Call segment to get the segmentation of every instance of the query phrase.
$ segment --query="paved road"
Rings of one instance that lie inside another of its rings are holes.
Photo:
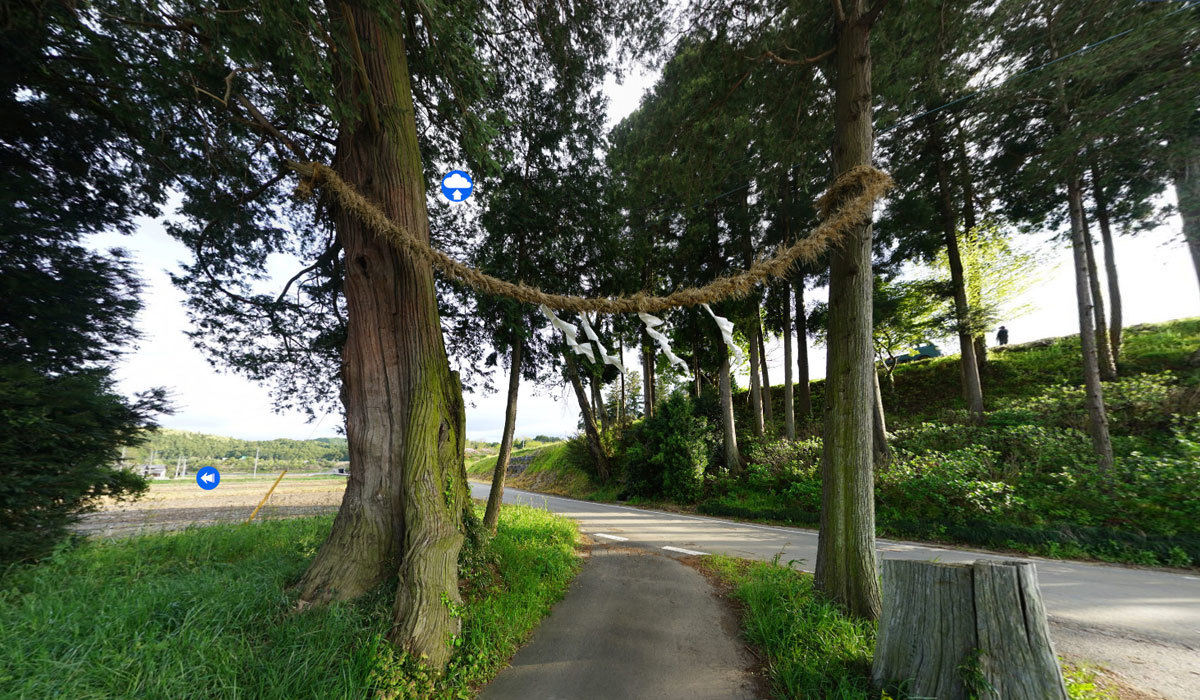
[[[700,573],[668,557],[600,545],[595,547],[564,599],[540,625],[531,642],[518,651],[510,666],[480,693],[481,700],[578,700],[626,700],[630,698],[653,698],[657,700],[752,700],[755,696],[752,675],[747,671],[753,663],[738,635],[736,619]]]
[[[1139,688],[1154,691],[1171,700],[1194,700],[1200,697],[1200,576],[1114,566],[1022,557],[1035,562],[1057,652],[1093,661],[1114,671]],[[504,502],[538,506],[576,519],[585,533],[629,546],[686,553],[719,553],[754,559],[769,559],[781,552],[781,561],[799,560],[798,567],[811,572],[816,556],[817,533],[812,530],[742,523],[712,518],[590,502],[506,489]],[[972,561],[980,557],[1011,559],[1002,555],[889,540],[878,540],[880,553],[883,558],[936,559],[949,562]],[[472,483],[472,496],[485,499],[490,486]]]

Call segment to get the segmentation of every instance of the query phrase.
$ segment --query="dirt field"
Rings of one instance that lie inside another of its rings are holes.
[[[200,489],[193,478],[153,482],[149,491],[143,498],[133,503],[107,504],[99,511],[85,515],[74,529],[83,534],[105,537],[127,536],[143,532],[181,529],[194,525],[244,521],[267,492],[277,475],[255,478],[224,477],[216,489],[209,491]],[[255,519],[265,520],[330,513],[335,512],[341,501],[346,482],[344,477],[316,477],[286,475]]]

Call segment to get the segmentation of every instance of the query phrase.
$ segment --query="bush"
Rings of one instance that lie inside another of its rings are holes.
[[[692,503],[699,497],[703,478],[708,464],[709,446],[706,442],[707,422],[695,414],[691,399],[681,392],[675,392],[657,407],[655,415],[635,423],[621,434],[618,449],[618,458],[629,494],[646,497],[664,497],[679,503]]]
[[[151,412],[162,408],[162,394],[148,395],[131,404],[114,391],[109,369],[99,369],[47,376],[25,365],[0,365],[0,563],[37,558],[47,553],[68,534],[68,527],[102,498],[133,499],[148,487],[142,476],[112,467],[119,462],[120,445],[137,444]]]

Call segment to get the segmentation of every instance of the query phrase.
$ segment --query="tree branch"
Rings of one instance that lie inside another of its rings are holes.
[[[273,125],[266,118],[249,100],[239,93],[236,97],[236,101],[251,114],[258,126],[271,135],[277,140],[288,147],[291,151],[305,162],[311,162],[311,159],[302,148]]]
[[[832,0],[832,4],[834,12],[835,18],[838,24],[844,23],[846,20],[846,14],[843,6],[841,0]]]
[[[868,29],[873,27],[884,7],[888,4],[889,0],[876,0],[875,4],[870,9],[860,20]]]

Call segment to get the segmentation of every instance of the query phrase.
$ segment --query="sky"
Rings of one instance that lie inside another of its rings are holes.
[[[340,416],[331,414],[310,422],[298,412],[275,413],[266,387],[213,367],[185,335],[189,327],[182,293],[169,281],[168,272],[191,258],[187,248],[166,234],[161,220],[143,219],[133,235],[99,234],[89,241],[96,248],[122,247],[129,251],[143,274],[143,308],[136,321],[144,337],[122,360],[116,372],[121,390],[130,394],[159,385],[169,390],[177,412],[160,420],[161,426],[253,440],[279,438],[304,439],[337,435]],[[1181,240],[1181,220],[1175,215],[1154,230],[1131,237],[1118,236],[1115,242],[1126,326],[1200,315],[1200,290],[1188,251]],[[1054,251],[1040,283],[1015,304],[1033,307],[1028,315],[1004,320],[1013,343],[1079,332],[1070,249],[1049,235],[1024,235],[1021,244]],[[516,434],[520,436],[550,435],[565,436],[576,432],[578,410],[573,396],[563,387],[537,387],[524,383],[520,388]],[[467,437],[472,440],[499,441],[504,419],[503,391],[486,396],[467,394]],[[609,99],[608,126],[632,112],[657,75],[643,72],[627,76],[622,85],[610,78],[603,87]],[[783,343],[776,341],[767,345],[768,369],[774,384],[782,383]],[[824,376],[824,348],[809,346],[813,379]],[[287,260],[271,270],[281,281],[290,275]],[[825,300],[826,289],[808,291],[808,303]],[[939,343],[946,353],[958,352],[956,339]],[[626,366],[637,367],[636,353],[626,352]],[[494,386],[506,387],[506,376],[496,376]],[[1169,192],[1163,203],[1172,203],[1173,193]]]

